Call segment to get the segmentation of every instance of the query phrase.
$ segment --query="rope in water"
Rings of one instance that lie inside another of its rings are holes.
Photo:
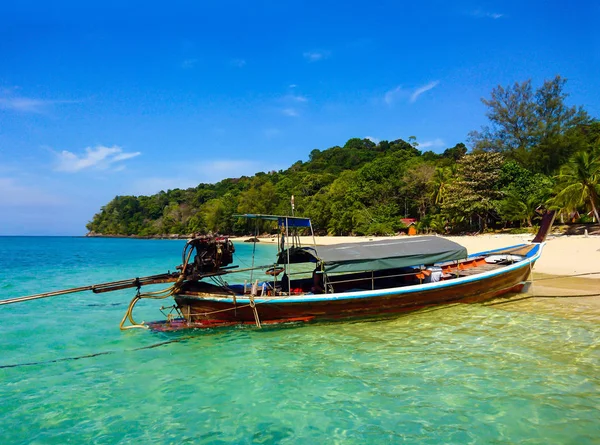
[[[537,278],[536,281],[552,280],[566,278],[576,277],[581,276],[596,275],[600,275],[600,272],[589,272],[585,273],[582,273],[566,275],[560,275],[541,278]]]
[[[565,295],[528,295],[518,298],[514,298],[504,301],[495,302],[487,303],[483,303],[484,306],[491,306],[507,304],[514,303],[524,300],[530,299],[545,298],[577,298],[596,297],[600,296],[600,293],[596,293],[594,294],[587,294]]]
[[[192,336],[187,336],[176,339],[174,339],[136,348],[128,349],[121,351],[105,351],[77,356],[69,357],[65,357],[43,361],[35,362],[29,362],[13,364],[0,365],[0,369],[11,368],[15,368],[29,366],[45,365],[62,362],[79,360],[89,358],[93,358],[98,356],[116,354],[120,352],[132,352],[155,348],[170,344],[184,341],[194,337]]]
[[[507,304],[534,298],[579,298],[596,297],[600,296],[600,293],[565,295],[541,295],[535,293],[533,273],[530,263],[531,279],[530,281],[532,286],[531,291],[532,295],[528,295],[518,298],[514,298],[504,301],[497,302],[483,303],[484,306],[490,306]],[[587,273],[583,273],[567,275],[554,276],[542,278],[536,278],[535,282],[547,280],[554,280],[574,277],[600,274],[600,272],[591,272]]]

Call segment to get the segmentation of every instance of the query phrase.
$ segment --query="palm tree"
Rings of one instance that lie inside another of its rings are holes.
[[[435,214],[431,219],[429,225],[431,229],[432,230],[437,233],[445,233],[446,231],[447,222],[443,215],[439,214]]]
[[[581,151],[574,154],[566,164],[562,166],[557,177],[558,181],[557,188],[558,192],[553,202],[559,206],[567,210],[574,210],[583,205],[590,205],[595,217],[596,222],[600,222],[600,218],[598,212],[598,208],[600,192],[600,149],[596,148],[590,151]]]
[[[437,167],[433,175],[432,180],[432,192],[431,199],[435,205],[441,205],[443,202],[448,189],[448,185],[454,175],[451,169],[447,167]]]
[[[498,209],[501,217],[509,221],[520,221],[525,223],[530,227],[532,227],[532,220],[536,215],[536,210],[540,203],[538,196],[533,195],[523,198],[513,191],[508,193],[503,200],[499,202],[499,207]]]

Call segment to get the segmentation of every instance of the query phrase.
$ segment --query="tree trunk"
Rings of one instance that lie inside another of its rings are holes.
[[[587,186],[589,187],[590,195],[590,200],[593,212],[595,217],[596,223],[600,223],[600,219],[597,208],[596,208],[595,204],[596,200],[598,197],[594,189],[593,185],[591,186]]]
[[[592,197],[590,201],[591,201],[592,209],[595,216],[595,222],[598,223],[600,222],[600,220],[597,208],[596,208],[593,197]]]

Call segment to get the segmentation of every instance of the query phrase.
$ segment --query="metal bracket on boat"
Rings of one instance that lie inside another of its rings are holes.
[[[143,323],[145,322],[140,323],[136,323],[132,316],[132,312],[134,307],[141,298],[140,294],[138,289],[138,292],[134,298],[132,299],[124,316],[119,326],[121,330],[126,330],[135,328],[139,328],[148,329],[148,326]],[[132,325],[126,326],[124,325],[128,318],[131,324]]]
[[[252,285],[252,289],[249,298],[250,302],[249,304],[253,311],[254,316],[257,328],[261,328],[262,327],[260,321],[258,313],[256,308],[256,304],[254,300],[255,295],[257,294],[258,284],[258,280],[256,280],[256,282]]]

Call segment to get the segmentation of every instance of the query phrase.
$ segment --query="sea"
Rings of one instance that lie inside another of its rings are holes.
[[[159,333],[142,329],[119,331],[119,324],[136,290],[132,289],[100,294],[86,292],[0,306],[0,444],[117,444],[140,443],[167,444],[361,444],[406,443],[435,444],[600,444],[600,325],[597,320],[515,309],[514,305],[455,305],[386,319],[285,325],[259,329],[253,326]],[[2,299],[172,271],[180,264],[184,241],[62,237],[0,237],[0,295]],[[144,300],[135,308],[135,320],[163,320],[173,300]],[[252,265],[253,244],[237,243],[235,261],[242,268]],[[257,244],[254,264],[269,264],[274,259],[275,246]],[[241,282],[251,276],[239,273]]]

